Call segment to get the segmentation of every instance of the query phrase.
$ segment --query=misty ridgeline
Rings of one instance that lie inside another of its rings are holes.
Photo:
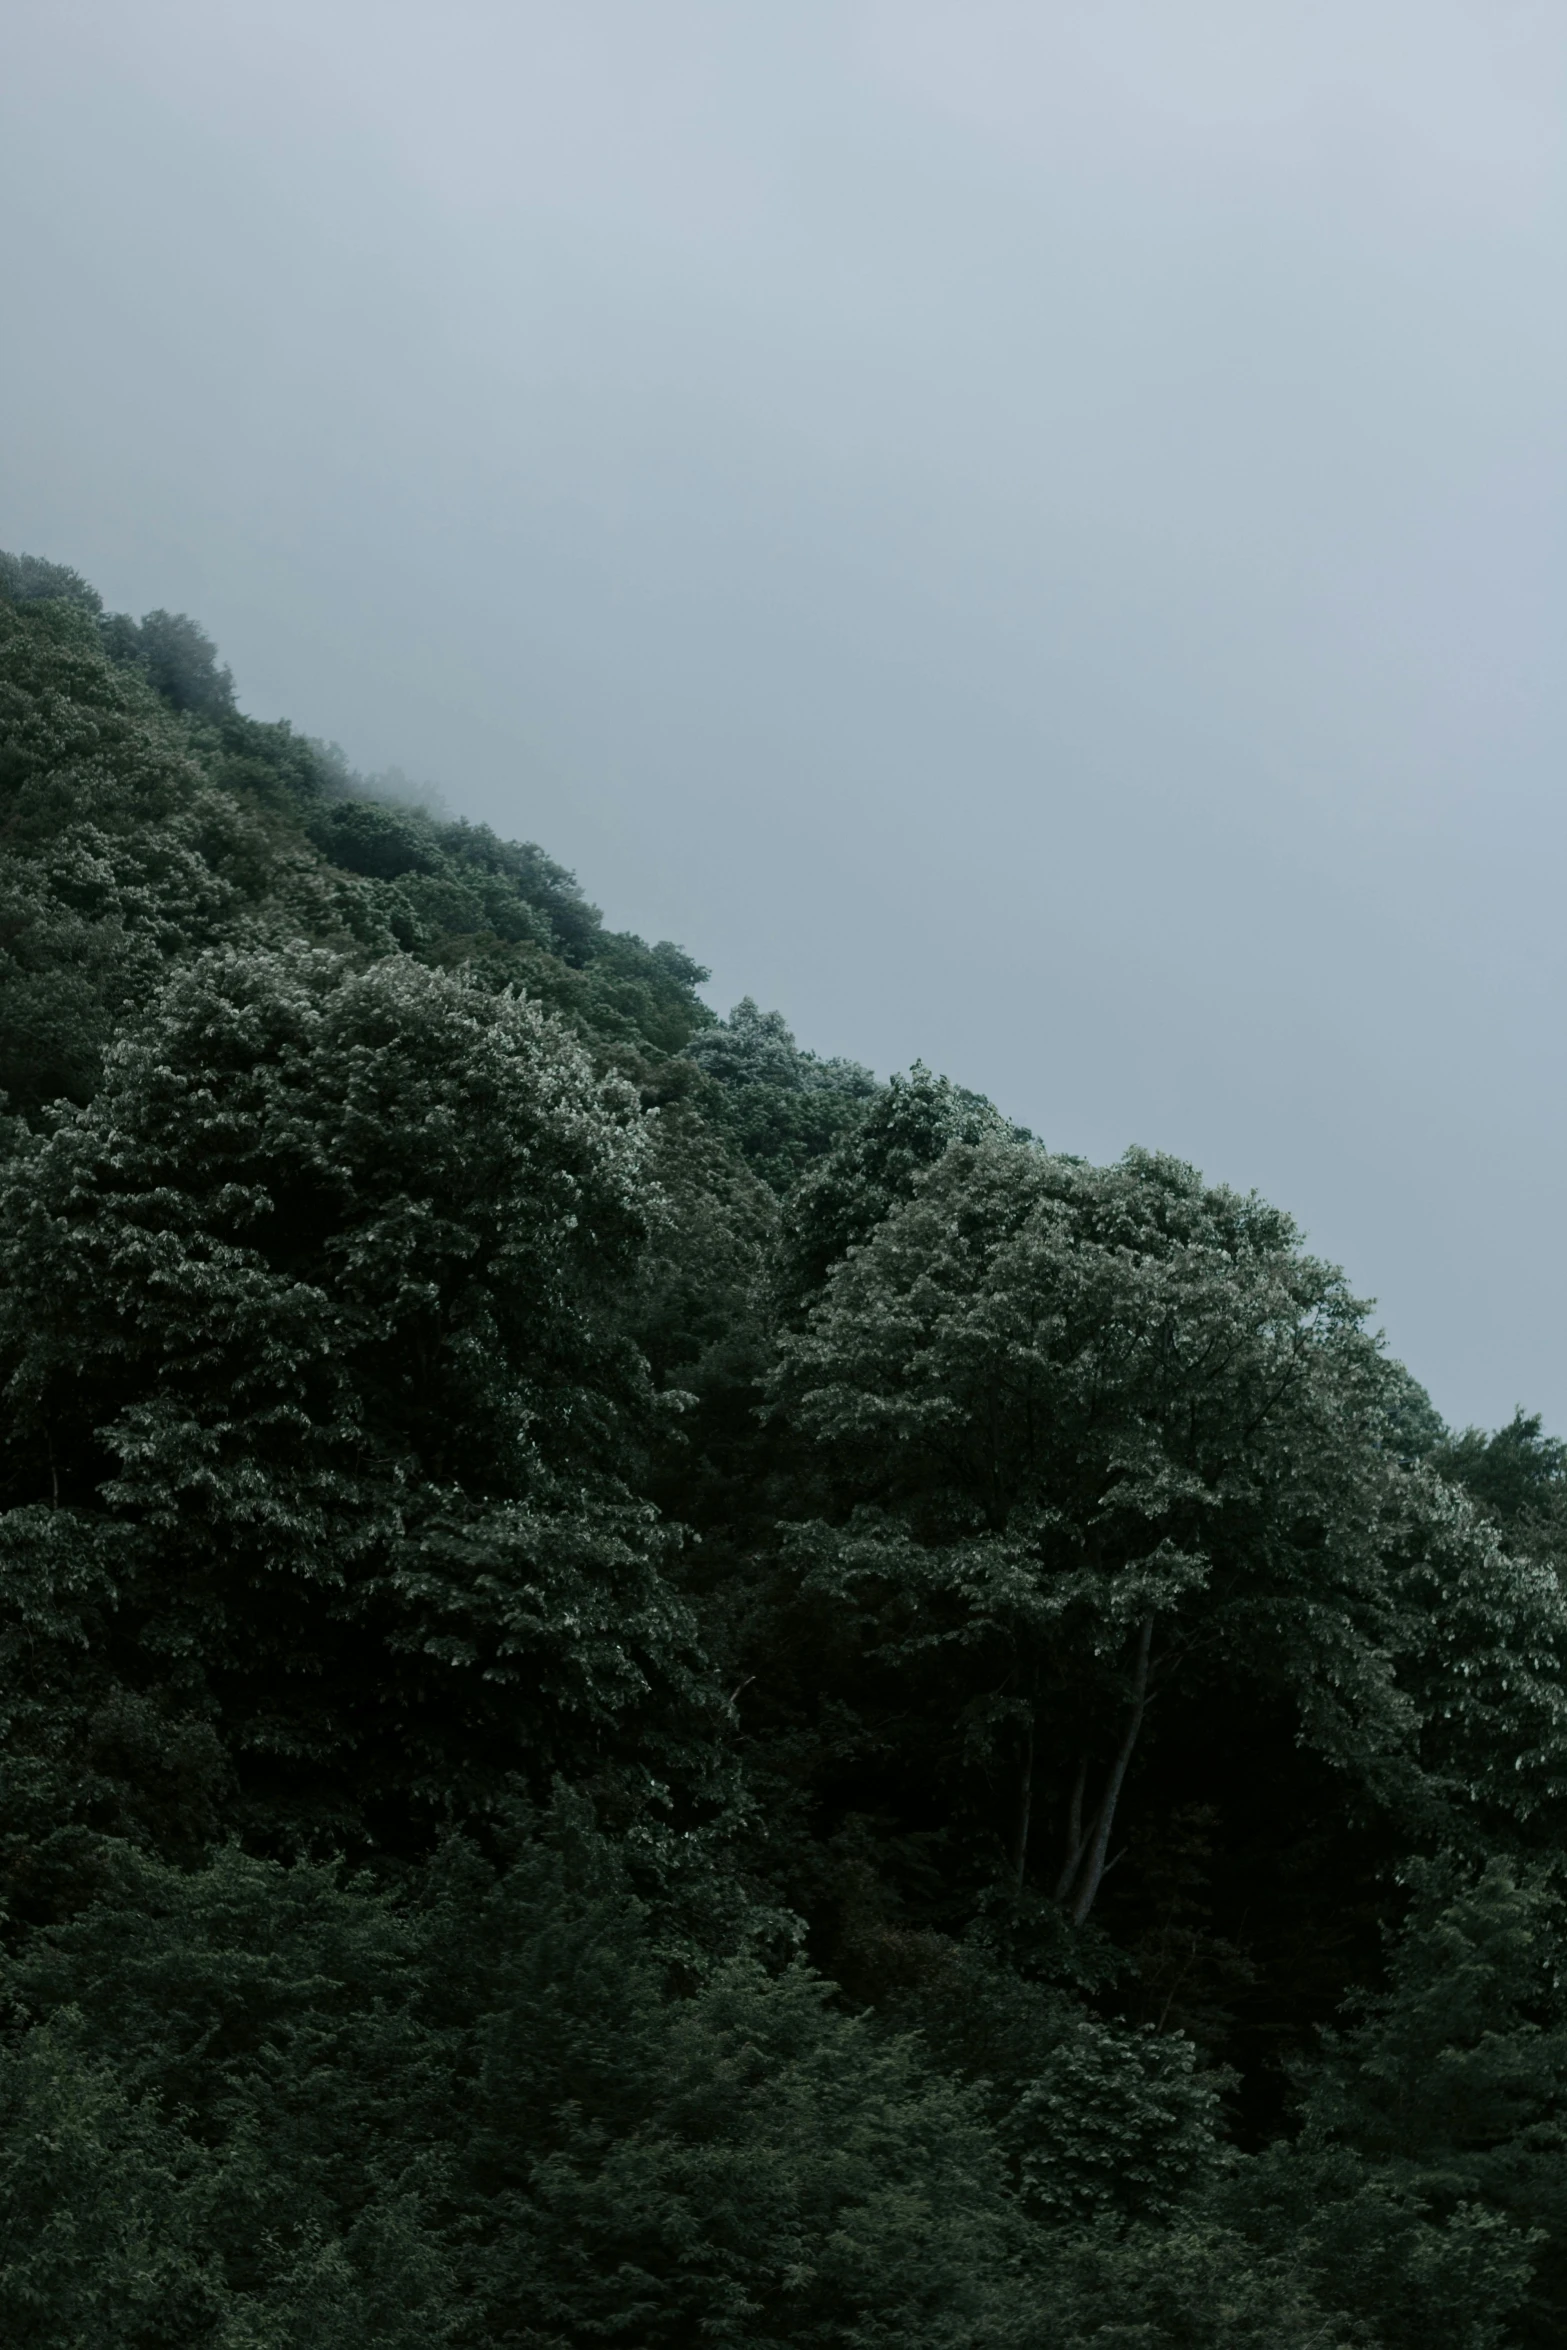
[[[684,951],[608,931],[569,873],[291,731],[244,716],[201,628],[162,611],[132,622],[60,565],[0,556],[0,1080],[5,1096],[0,2152],[0,2337],[18,2350],[546,2350],[782,2344],[817,2350],[1476,2350],[1567,2341],[1567,1451],[1524,1414],[1495,1435],[1449,1431],[1285,1213],[1149,1151],[1104,1168],[1054,1153],[959,1083],[817,1058],[750,1000],[715,1019]]]

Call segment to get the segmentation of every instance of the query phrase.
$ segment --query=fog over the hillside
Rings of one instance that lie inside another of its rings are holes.
[[[247,707],[339,740],[357,765],[431,778],[451,805],[571,862],[614,924],[679,939],[714,966],[712,1000],[778,1003],[810,1046],[891,1068],[923,1055],[1067,1148],[1101,1157],[1146,1140],[1285,1202],[1365,1291],[1445,1414],[1496,1422],[1521,1399],[1567,1429],[1563,856],[1567,14],[1522,0],[1183,0],[796,0],[793,6],[614,1],[11,0],[1,101],[0,543],[77,565],[117,607],[188,609],[216,635]]]

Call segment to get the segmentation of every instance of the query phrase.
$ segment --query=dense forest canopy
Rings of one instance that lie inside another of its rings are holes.
[[[614,932],[550,856],[367,785],[335,749],[245,715],[210,640],[183,615],[115,616],[72,570],[0,555],[0,1083],[3,1100],[0,1758],[0,2330],[17,2346],[572,2350],[591,2343],[1131,2350],[1544,2350],[1567,2333],[1567,1450],[1522,1411],[1500,1432],[1450,1431],[1285,1213],[1150,1150],[1101,1168],[1056,1152],[948,1078],[819,1058],[751,999],[715,1018],[685,951]]]

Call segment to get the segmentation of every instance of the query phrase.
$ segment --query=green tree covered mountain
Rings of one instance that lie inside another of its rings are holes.
[[[72,571],[0,555],[0,1085],[4,1085],[0,1440],[0,2333],[36,2350],[562,2350],[777,2344],[808,2350],[1545,2350],[1567,2334],[1567,1452],[1523,1412],[1500,1432],[1449,1431],[1284,1213],[1149,1151],[1102,1169],[1055,1153],[948,1079],[819,1059],[751,1000],[715,1019],[683,950],[615,933],[547,854],[382,794],[330,748],[243,715],[210,641],[181,615],[114,616]]]

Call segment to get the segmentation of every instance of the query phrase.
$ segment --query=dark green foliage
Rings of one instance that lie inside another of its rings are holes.
[[[1525,1550],[1548,1562],[1558,1576],[1567,1565],[1567,1444],[1544,1434],[1540,1417],[1518,1409],[1510,1423],[1489,1435],[1475,1427],[1436,1441],[1429,1456],[1440,1473],[1464,1487],[1515,1549]]]
[[[103,611],[102,598],[79,574],[69,567],[36,556],[11,554],[0,549],[0,599],[18,605],[46,600],[64,602],[97,617]]]
[[[1328,2036],[1318,2059],[1305,2072],[1304,2129],[1293,2159],[1310,2168],[1330,2149],[1350,2151],[1364,2175],[1417,2200],[1434,2221],[1450,2224],[1466,2214],[1511,2222],[1513,2259],[1532,2235],[1550,2250],[1536,2261],[1517,2339],[1543,2344],[1560,2342],[1567,2319],[1567,1916],[1554,1868],[1518,1868],[1500,1860],[1466,1867],[1445,1856],[1405,1867],[1411,1906],[1393,1944],[1387,1989],[1358,2001],[1354,2021]]]
[[[905,1076],[895,1075],[834,1149],[802,1178],[788,1202],[779,1259],[779,1287],[787,1305],[796,1310],[816,1296],[830,1268],[868,1238],[893,1210],[911,1197],[920,1178],[940,1160],[952,1144],[1021,1137],[988,1103],[918,1065]]]
[[[225,1851],[195,1877],[121,1854],[96,1905],[34,1942],[8,1986],[29,2026],[15,2042],[0,2106],[0,2150],[45,2237],[0,2277],[7,2337],[60,2346],[79,2337],[82,2267],[104,2301],[133,2306],[134,2256],[152,2239],[151,2276],[184,2291],[186,2332],[160,2339],[315,2341],[561,2345],[622,2335],[643,2344],[954,2344],[1004,2340],[1020,2233],[973,2097],[928,2070],[914,2050],[836,2012],[825,1988],[797,1966],[772,1974],[741,1953],[674,1969],[611,1846],[568,1810],[547,1839],[517,1842],[498,1869],[454,1847],[405,1903],[323,1867],[280,1868]],[[103,2206],[112,2217],[106,2257],[86,2251],[82,2232]],[[52,2088],[58,2144],[45,2163],[33,2150]],[[12,2334],[31,2294],[32,2332]]]
[[[1470,1427],[1437,1447],[1436,1458],[1445,1475],[1464,1485],[1497,1521],[1510,1529],[1534,1515],[1549,1512],[1567,1478],[1567,1443],[1544,1436],[1539,1415],[1526,1415],[1520,1407],[1510,1424],[1490,1435]]]
[[[6,853],[0,885],[0,1081],[15,1107],[30,1115],[60,1095],[83,1101],[94,1087],[103,1047],[120,1018],[155,992],[170,964],[227,934],[261,909],[286,875],[274,873],[269,845],[243,807],[211,789],[185,754],[177,729],[144,686],[104,661],[91,623],[70,605],[51,600],[18,609],[0,601],[0,816]]]
[[[178,615],[97,624],[95,597],[74,576],[30,558],[6,558],[0,574],[0,985],[0,1089],[27,1116],[55,1098],[86,1099],[94,1087],[104,1045],[128,1010],[146,1003],[170,965],[209,945],[305,939],[359,956],[406,952],[438,965],[468,967],[492,989],[516,983],[560,1012],[601,1053],[653,1094],[699,1082],[686,1062],[673,1080],[664,1067],[710,1017],[693,993],[703,971],[677,948],[609,933],[565,870],[533,846],[504,843],[484,829],[353,798],[354,780],[329,749],[240,714],[203,632]]]
[[[1061,1157],[923,1066],[889,1081],[809,1052],[750,999],[715,1020],[684,951],[615,933],[550,857],[354,775],[339,751],[243,714],[211,640],[184,615],[115,616],[64,566],[0,555],[0,2334],[37,2350],[585,2350],[593,2343],[882,2350],[1544,2350],[1567,2330],[1566,1451],[1533,1419],[1453,1436],[1283,1214],[1145,1151],[1105,1169]]]
[[[174,980],[157,1015],[114,1048],[97,1098],[24,1154],[5,1202],[8,1312],[0,1336],[12,1416],[3,1477],[21,1542],[68,1522],[65,1556],[92,1565],[93,1645],[126,1684],[184,1715],[216,1720],[252,1807],[301,1819],[349,1800],[378,1817],[408,1800],[439,1810],[489,1773],[593,1753],[623,1715],[651,1734],[647,1703],[680,1680],[690,1637],[656,1573],[657,1535],[617,1472],[651,1399],[638,1358],[607,1329],[606,1298],[637,1255],[644,1221],[635,1102],[538,1009],[401,961],[357,972],[325,952],[214,954]]]
[[[218,667],[216,648],[203,630],[191,619],[159,609],[146,615],[139,625],[123,614],[109,617],[101,625],[104,646],[114,661],[139,671],[163,701],[175,710],[217,719],[233,709],[233,679],[228,669]]]
[[[428,875],[436,869],[436,856],[428,827],[420,824],[416,813],[357,799],[334,802],[321,810],[310,827],[314,838],[333,864],[372,879],[395,880],[411,873]]]
[[[784,1343],[779,1398],[835,1461],[834,1510],[788,1537],[807,1590],[847,1615],[840,1635],[886,1685],[925,1810],[973,1788],[970,1833],[1008,1849],[1019,1886],[1033,1866],[1081,1920],[1094,1905],[1151,1702],[1166,1736],[1187,1705],[1212,1706],[1216,1688],[1255,1674],[1335,1762],[1379,1783],[1395,1765],[1409,1721],[1384,1659],[1396,1629],[1377,1541],[1386,1471],[1378,1446],[1377,1361],[1338,1278],[1298,1253],[1288,1221],[1257,1203],[1206,1189],[1175,1163],[1139,1156],[1108,1172],[1053,1159],[1030,1143],[953,1143],[920,1184],[834,1271],[809,1327]],[[1036,1863],[1035,1806],[1052,1845]]]
[[[1354,2001],[1352,2019],[1296,2068],[1301,2094],[1299,2135],[1237,2173],[1221,2197],[1231,2218],[1257,2235],[1287,2235],[1300,2244],[1323,2289],[1399,2350],[1432,2343],[1547,2345],[1560,2341],[1567,2312],[1567,2016],[1562,1975],[1564,1907],[1553,1869],[1465,1863],[1444,1855],[1405,1866],[1410,1910],[1393,1938],[1387,1988]]]
[[[842,1059],[821,1060],[800,1048],[779,1013],[762,1013],[752,998],[744,998],[727,1019],[700,1029],[690,1041],[689,1055],[718,1085],[718,1118],[748,1163],[776,1192],[786,1193],[805,1169],[857,1124],[876,1086],[869,1070]]]
[[[69,2019],[19,2036],[0,2057],[0,2320],[7,2342],[29,2350],[177,2350],[218,2341],[231,2299],[214,2267],[206,2167],[199,2152],[124,2089],[113,2061],[84,2059]]]

